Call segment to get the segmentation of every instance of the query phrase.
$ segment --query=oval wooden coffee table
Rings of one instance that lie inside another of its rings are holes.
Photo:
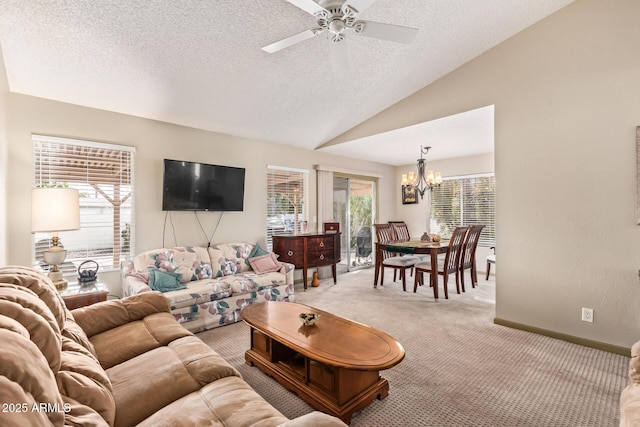
[[[251,347],[245,354],[246,363],[256,367],[274,378],[286,388],[294,392],[314,408],[338,417],[349,424],[352,414],[365,408],[377,398],[382,399],[388,395],[389,386],[387,380],[380,377],[379,371],[390,368],[401,362],[405,354],[403,347],[389,335],[372,327],[346,319],[312,307],[288,302],[266,302],[244,307],[241,318],[251,327]],[[304,326],[298,318],[298,313],[309,312],[320,314],[319,320],[313,326]]]

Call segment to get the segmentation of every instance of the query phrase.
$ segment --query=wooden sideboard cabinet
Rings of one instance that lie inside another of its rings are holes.
[[[341,258],[341,251],[340,244],[341,232],[336,233],[309,233],[293,235],[276,235],[272,236],[272,240],[273,252],[279,255],[279,261],[286,262],[294,264],[296,268],[303,268],[303,273],[304,290],[307,290],[307,269],[315,267],[332,265],[334,283],[337,283],[336,264],[340,262]]]

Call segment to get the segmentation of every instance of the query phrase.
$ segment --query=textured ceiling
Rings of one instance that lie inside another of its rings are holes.
[[[361,14],[362,19],[419,28],[418,36],[411,46],[348,34],[350,69],[340,73],[332,72],[328,39],[322,35],[273,54],[262,52],[261,47],[315,26],[315,18],[284,0],[0,0],[0,38],[10,90],[14,92],[250,138],[314,149],[423,87],[546,16],[569,4],[573,0],[379,0]],[[413,162],[416,153],[410,152],[406,163]],[[387,162],[383,155],[377,161]]]

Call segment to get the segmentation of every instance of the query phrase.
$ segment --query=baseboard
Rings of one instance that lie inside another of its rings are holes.
[[[494,318],[494,322],[495,324],[529,332],[562,340],[576,344],[629,357],[632,349],[624,347],[600,342],[557,332],[531,326],[498,318]]]

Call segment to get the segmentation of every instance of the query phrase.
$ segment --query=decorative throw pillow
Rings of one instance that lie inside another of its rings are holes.
[[[268,254],[251,258],[248,260],[251,266],[254,271],[259,274],[273,272],[280,270],[282,264],[278,261],[273,253],[268,253]]]
[[[245,261],[247,265],[250,265],[249,260],[249,259],[254,257],[259,256],[267,255],[269,252],[265,250],[261,247],[259,243],[256,243],[256,244],[252,250],[248,257]]]
[[[180,281],[183,274],[177,273],[165,272],[158,269],[152,268],[148,268],[149,276],[149,285],[151,289],[162,292],[166,292],[176,290],[185,289],[187,286],[182,285]]]

